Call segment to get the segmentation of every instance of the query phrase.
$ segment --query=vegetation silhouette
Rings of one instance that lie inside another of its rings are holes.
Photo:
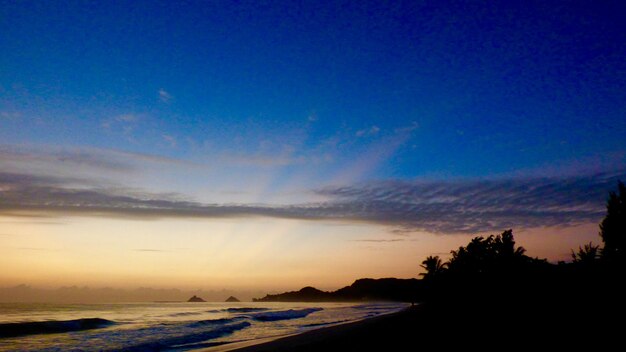
[[[604,304],[616,304],[622,291],[618,286],[624,281],[624,260],[626,232],[626,188],[622,182],[618,182],[618,192],[610,192],[607,204],[607,213],[600,225],[600,235],[605,247],[590,243],[580,246],[577,252],[572,251],[572,263],[551,264],[547,260],[527,256],[524,248],[516,245],[512,229],[507,230],[498,235],[474,237],[467,245],[451,251],[450,259],[444,263],[439,256],[428,256],[420,265],[426,272],[421,273],[422,279],[359,279],[351,285],[332,292],[326,292],[308,286],[301,290],[266,296],[254,301],[348,301],[381,300],[416,302],[445,302],[449,305],[460,305],[479,307],[485,309],[498,304],[506,304],[515,299],[520,307],[533,311],[538,307],[566,316],[573,303],[582,300],[596,300]]]
[[[424,273],[420,273],[420,276],[423,276],[424,279],[429,280],[433,278],[438,277],[445,269],[445,265],[442,261],[439,256],[429,256],[422,262],[421,267],[427,271]]]
[[[579,264],[587,266],[591,265],[595,265],[600,258],[600,245],[594,245],[590,242],[579,248],[577,252],[572,251],[572,256],[573,262]]]
[[[415,322],[422,336],[427,336],[421,343],[446,341],[451,346],[468,347],[474,343],[484,349],[501,348],[515,341],[516,346],[532,348],[542,347],[563,349],[567,346],[578,348],[588,347],[597,350],[620,341],[622,325],[610,323],[609,315],[620,320],[626,315],[624,291],[626,239],[626,188],[622,182],[618,182],[618,192],[610,192],[607,202],[607,213],[600,225],[600,236],[604,245],[585,244],[572,253],[572,262],[553,264],[544,259],[529,257],[524,248],[516,245],[512,229],[507,230],[498,235],[474,237],[467,245],[451,251],[449,260],[445,262],[438,256],[428,256],[420,265],[425,271],[420,279],[359,279],[349,286],[333,292],[325,292],[309,287],[296,291],[264,297],[258,301],[343,301],[386,300],[412,302],[422,302],[420,313],[426,323]],[[455,341],[450,341],[450,336],[456,336]]]
[[[618,183],[618,192],[610,192],[607,204],[607,213],[600,225],[600,235],[604,244],[602,251],[602,258],[606,261],[616,262],[614,264],[623,266],[625,262],[626,253],[626,186],[620,180]]]

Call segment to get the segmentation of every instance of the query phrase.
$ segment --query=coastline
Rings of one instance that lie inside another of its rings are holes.
[[[278,351],[312,351],[349,350],[376,348],[366,336],[374,337],[376,331],[381,332],[387,338],[395,338],[390,335],[391,330],[396,330],[397,334],[402,334],[404,329],[402,326],[408,327],[411,320],[420,315],[418,312],[422,310],[420,305],[408,307],[398,312],[377,316],[347,323],[324,327],[300,333],[232,343],[195,350],[202,352],[224,352],[228,351],[245,352]],[[400,344],[403,340],[399,335],[394,339]],[[384,344],[389,348],[389,340]],[[387,328],[381,330],[381,326]]]
[[[551,350],[578,349],[582,346],[588,346],[595,350],[608,349],[617,342],[616,326],[607,326],[595,324],[588,320],[580,320],[578,306],[569,302],[556,302],[552,300],[532,300],[524,302],[512,302],[494,305],[468,301],[425,303],[410,307],[399,312],[317,329],[298,334],[217,346],[199,350],[205,352],[264,352],[363,351],[403,351],[433,348],[447,350],[455,349],[466,350],[470,349],[502,351],[514,347],[518,349],[536,350],[539,345]]]

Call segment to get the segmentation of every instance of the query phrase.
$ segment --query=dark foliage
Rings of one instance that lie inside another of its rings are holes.
[[[420,334],[420,346],[425,347],[429,339],[450,348],[456,346],[465,349],[473,345],[485,350],[506,349],[514,341],[516,347],[534,349],[540,346],[550,349],[564,350],[567,345],[579,349],[604,350],[623,343],[623,325],[618,323],[626,314],[623,284],[626,272],[624,265],[626,230],[626,187],[620,181],[617,193],[611,191],[607,205],[607,214],[601,225],[604,248],[590,243],[580,246],[577,252],[572,251],[572,262],[555,265],[544,260],[527,256],[523,247],[516,247],[512,230],[508,230],[499,235],[473,238],[467,245],[451,251],[451,258],[445,263],[437,256],[429,256],[420,264],[425,271],[422,280],[374,279],[361,279],[349,286],[334,292],[324,292],[310,288],[273,296],[269,295],[262,300],[272,301],[289,300],[328,300],[339,301],[374,300],[392,300],[410,302],[425,302],[419,307],[422,319],[416,319],[404,328],[402,336],[412,336],[414,330]],[[372,338],[363,350],[389,350],[388,340],[379,345],[380,339]]]
[[[607,204],[607,213],[600,225],[600,235],[604,243],[604,247],[602,251],[602,257],[607,260],[612,261],[616,261],[623,265],[626,260],[626,186],[620,180],[618,183],[618,192],[610,192]]]
[[[419,275],[424,277],[424,279],[429,280],[437,278],[440,274],[444,272],[446,264],[442,262],[439,256],[429,256],[424,260],[420,266],[427,271]]]
[[[486,238],[480,237],[476,237],[465,247],[461,247],[455,251],[451,251],[452,257],[447,264],[450,273],[457,275],[473,275],[503,272],[509,272],[512,270],[517,270],[532,262],[532,259],[524,255],[525,249],[522,247],[515,248],[515,242],[513,237],[512,230],[508,230],[497,236],[490,236]]]
[[[422,280],[380,279],[359,279],[349,286],[333,292],[326,292],[310,287],[297,291],[274,295],[268,295],[258,301],[341,301],[386,300],[413,302],[420,301],[441,302],[483,308],[509,305],[511,301],[518,301],[518,306],[533,311],[532,307],[541,307],[555,314],[563,315],[581,301],[594,300],[606,305],[621,300],[623,269],[626,233],[626,187],[620,181],[617,193],[611,191],[607,205],[607,214],[601,225],[604,248],[589,243],[572,252],[573,263],[550,264],[546,260],[527,256],[523,247],[516,246],[512,230],[507,230],[499,235],[473,238],[467,245],[451,251],[451,258],[445,263],[437,256],[428,256],[420,266],[426,270]]]
[[[579,248],[577,252],[572,251],[572,258],[574,263],[585,265],[596,265],[600,257],[599,253],[600,253],[599,245],[594,245],[590,242]]]

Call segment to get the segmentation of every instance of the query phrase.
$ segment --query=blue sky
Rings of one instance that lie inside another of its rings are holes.
[[[417,230],[435,233],[479,233],[512,227],[529,228],[595,223],[603,216],[605,196],[619,178],[626,179],[626,5],[623,1],[477,2],[472,1],[314,2],[171,2],[147,1],[62,2],[1,1],[0,6],[0,188],[4,195],[2,214],[65,217],[96,213],[113,218],[268,218],[377,224],[401,231]]]
[[[532,255],[555,261],[570,259],[571,250],[599,238],[597,225],[604,215],[607,194],[626,173],[626,1],[361,1],[345,2],[323,1],[184,1],[0,1],[0,268],[0,286],[30,285],[56,287],[63,285],[285,291],[309,285],[334,290],[362,277],[417,277],[419,264],[427,255],[445,256],[477,235],[495,234],[512,227],[518,242]]]

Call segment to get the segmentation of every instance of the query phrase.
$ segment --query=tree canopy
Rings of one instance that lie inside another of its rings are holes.
[[[626,186],[620,180],[618,183],[618,192],[613,191],[609,193],[609,197],[607,201],[607,213],[600,225],[600,235],[604,243],[604,247],[602,251],[602,257],[607,260],[625,262],[626,253]]]

